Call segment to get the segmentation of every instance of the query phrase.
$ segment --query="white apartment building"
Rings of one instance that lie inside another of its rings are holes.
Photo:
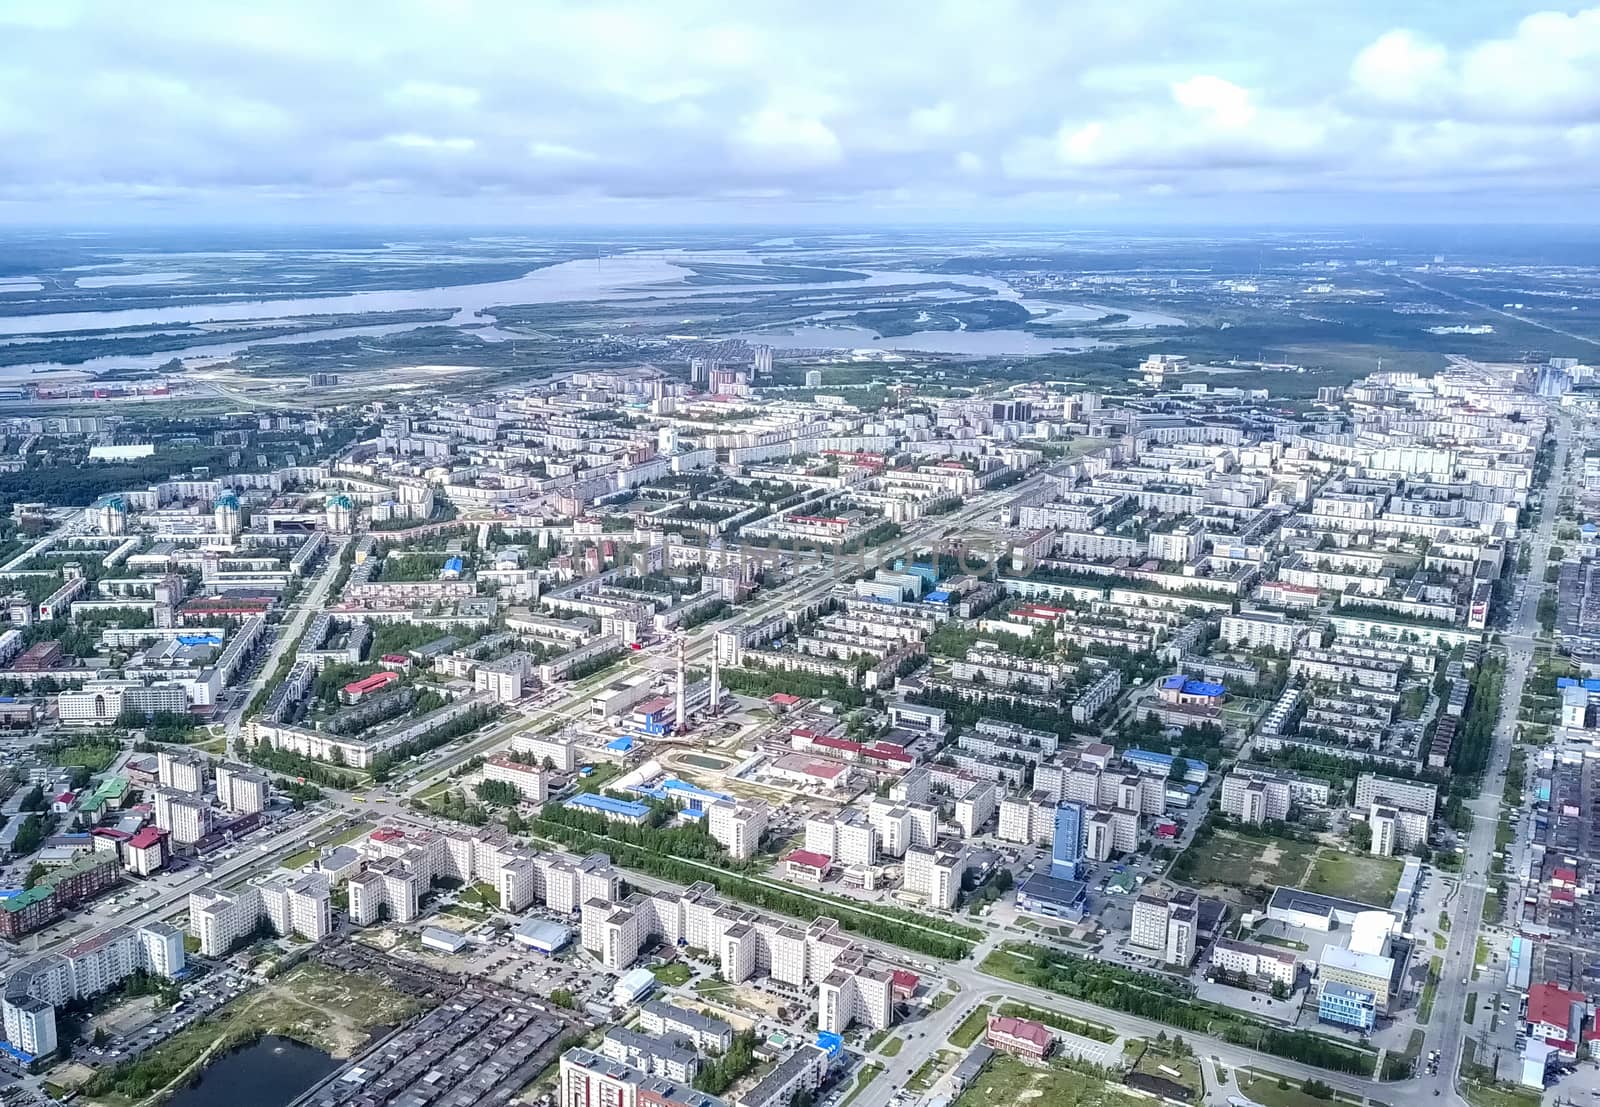
[[[253,933],[263,914],[260,890],[246,884],[233,891],[214,889],[192,892],[189,898],[189,933],[199,939],[201,954],[211,957],[224,957],[237,942]]]
[[[770,810],[765,801],[755,800],[738,804],[725,801],[716,802],[707,809],[707,828],[712,838],[720,844],[733,860],[749,859],[757,850],[769,820]]]
[[[1211,947],[1210,964],[1231,974],[1283,984],[1287,988],[1293,988],[1297,972],[1297,958],[1293,952],[1220,937]]]
[[[1107,705],[1115,699],[1121,687],[1122,679],[1121,672],[1112,668],[1100,676],[1081,692],[1073,703],[1071,710],[1071,716],[1074,721],[1080,723],[1087,723]]]
[[[1192,893],[1182,893],[1170,900],[1155,894],[1146,893],[1136,897],[1132,919],[1130,943],[1135,946],[1160,952],[1167,963],[1186,967],[1193,961],[1198,939],[1198,913],[1196,899]]]
[[[1054,838],[1057,802],[1044,792],[1036,791],[1026,796],[1010,796],[1000,801],[997,835],[1001,840],[1014,843],[1048,845]]]
[[[350,878],[348,883],[349,917],[354,925],[367,925],[384,917],[399,923],[411,922],[418,915],[420,898],[430,882],[394,858],[378,862]]]
[[[832,817],[819,815],[809,818],[805,825],[805,850],[831,857],[835,864],[844,866],[877,864],[877,843],[878,837],[874,828],[859,811],[847,809]]]
[[[216,787],[219,804],[231,814],[249,814],[264,811],[269,797],[268,778],[263,774],[239,766],[222,763],[217,766],[215,772]]]
[[[837,967],[818,983],[817,1006],[817,1026],[819,1031],[842,1033],[858,1022],[876,1030],[887,1028],[893,1022],[892,972],[881,965],[862,965],[854,968]]]
[[[959,896],[964,868],[964,858],[958,851],[937,851],[915,847],[905,853],[903,889],[922,898],[930,908],[949,910],[954,907]]]
[[[54,1006],[49,1003],[29,995],[22,995],[13,1000],[8,994],[1,1004],[6,1041],[17,1050],[32,1057],[43,1057],[54,1053],[58,1047]]]
[[[1306,624],[1290,619],[1283,612],[1245,611],[1237,614],[1225,615],[1221,618],[1220,638],[1236,648],[1270,648],[1288,653],[1293,650],[1305,632]]]
[[[538,765],[525,764],[500,755],[486,759],[482,772],[484,780],[508,783],[515,787],[522,800],[534,804],[542,804],[547,796],[547,775]]]
[[[165,788],[158,788],[155,792],[155,806],[156,824],[158,828],[168,831],[174,844],[187,845],[197,842],[210,832],[212,824],[212,809],[200,796]]]
[[[576,744],[553,737],[519,733],[513,737],[511,748],[514,752],[535,756],[542,767],[549,763],[549,767],[560,772],[571,772],[577,767],[578,761]]]
[[[1369,808],[1371,804],[1381,801],[1391,806],[1429,816],[1433,815],[1437,805],[1437,787],[1429,783],[1379,775],[1372,773],[1362,773],[1357,777],[1355,803],[1356,808]]]
[[[657,1035],[674,1037],[687,1041],[699,1050],[711,1053],[722,1053],[731,1047],[734,1034],[732,1026],[721,1020],[659,1000],[651,1000],[642,1005],[639,1026],[646,1032]]]
[[[260,886],[262,910],[280,936],[297,935],[314,942],[326,938],[331,932],[330,892],[326,878],[321,873],[313,873],[294,878],[282,878],[266,882]]]
[[[995,816],[997,809],[995,784],[985,782],[964,796],[956,800],[954,806],[954,823],[963,838],[973,838]]]
[[[72,1001],[86,999],[116,987],[121,981],[139,969],[169,979],[184,971],[185,957],[182,932],[159,920],[134,929],[124,926],[111,928],[55,953],[46,954],[14,966],[6,980],[0,1004],[6,1041],[19,1051],[34,1056],[45,1056],[55,1051],[57,1043],[55,1008]]]
[[[1135,899],[1132,916],[1130,942],[1141,949],[1165,950],[1167,943],[1168,905],[1166,900],[1158,896],[1143,894]]]
[[[162,749],[157,753],[158,773],[158,782],[161,786],[183,792],[196,794],[204,792],[207,760],[202,756],[180,751]]]

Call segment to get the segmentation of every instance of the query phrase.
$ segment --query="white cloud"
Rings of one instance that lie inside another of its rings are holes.
[[[1374,105],[1420,115],[1477,121],[1520,122],[1532,124],[1585,122],[1600,113],[1600,7],[1570,15],[1558,12],[1537,13],[1524,18],[1507,36],[1487,39],[1457,52],[1409,30],[1393,30],[1379,37],[1357,55],[1350,70],[1350,84],[1358,98]]]
[[[383,140],[386,144],[409,150],[432,151],[451,153],[459,153],[471,151],[476,147],[476,142],[472,138],[461,136],[440,137],[414,133],[403,133],[385,136]]]
[[[1220,129],[1237,131],[1248,127],[1256,115],[1249,93],[1237,85],[1212,75],[1200,75],[1173,84],[1171,88],[1173,99],[1183,109],[1202,118],[1207,125]]]
[[[765,108],[740,119],[731,139],[737,157],[747,165],[764,169],[808,170],[836,166],[843,159],[843,150],[837,135],[820,119],[794,114],[780,108]]]
[[[1497,198],[1509,187],[1562,199],[1600,187],[1600,10],[1506,15],[1504,0],[1470,0],[1406,10],[1412,25],[1400,28],[1385,0],[1349,0],[1327,24],[1287,14],[1272,0],[1237,0],[1217,11],[1171,0],[1085,0],[1057,7],[1026,0],[906,0],[730,7],[719,0],[547,0],[391,0],[378,18],[362,7],[284,0],[269,11],[190,0],[137,7],[106,0],[0,6],[5,48],[0,70],[0,198],[43,217],[62,217],[61,197],[107,197],[101,211],[127,222],[145,197],[178,196],[201,217],[247,216],[289,196],[335,216],[342,205],[394,203],[397,218],[428,219],[435,204],[476,195],[549,209],[557,198],[606,210],[636,202],[668,215],[675,205],[822,212],[938,207],[956,216],[986,215],[1003,203],[1099,205],[1158,197],[1176,206],[1231,193],[1247,210],[1251,193],[1318,196],[1435,189]]]

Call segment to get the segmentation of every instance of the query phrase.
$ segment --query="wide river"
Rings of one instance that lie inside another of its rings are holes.
[[[1029,300],[1004,282],[993,278],[902,270],[863,270],[864,279],[837,282],[688,285],[693,261],[750,264],[757,256],[743,253],[662,251],[552,264],[512,280],[411,290],[375,291],[293,298],[233,300],[159,308],[0,316],[0,337],[136,326],[168,326],[185,322],[271,320],[297,315],[455,308],[454,325],[481,323],[475,313],[501,305],[622,300],[798,289],[851,289],[950,282],[986,287],[1033,310],[1041,321],[1066,322],[1099,318],[1113,309]],[[740,337],[780,348],[873,349],[1001,356],[1017,356],[1091,348],[1098,343],[1093,338],[1040,336],[1022,330],[932,331],[883,339],[861,328],[802,325],[795,328],[727,335],[711,333],[701,337]],[[21,382],[41,372],[64,371],[91,377],[115,369],[154,367],[176,357],[228,357],[248,345],[302,342],[359,334],[383,334],[412,329],[417,323],[329,329],[275,339],[216,342],[198,334],[192,347],[152,354],[106,356],[75,364],[44,362],[0,368],[0,380]],[[1118,308],[1130,319],[1117,325],[1120,331],[1183,324],[1174,316]],[[506,337],[505,333],[486,330],[484,338]]]

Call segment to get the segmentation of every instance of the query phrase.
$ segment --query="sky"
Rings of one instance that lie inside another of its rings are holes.
[[[938,222],[1109,223],[1593,222],[1600,167],[1600,8],[1475,0],[1293,4],[1272,0],[918,0],[487,2],[444,0],[321,3],[166,0],[154,3],[6,0],[0,17],[0,223],[730,224]]]

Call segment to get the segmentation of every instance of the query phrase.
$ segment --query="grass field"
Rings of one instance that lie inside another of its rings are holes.
[[[1238,1085],[1246,1097],[1267,1107],[1331,1107],[1336,1102],[1348,1102],[1359,1103],[1360,1099],[1349,1099],[1340,1095],[1336,1100],[1325,1100],[1306,1094],[1301,1083],[1272,1073],[1249,1070],[1240,1070],[1235,1074]]]
[[[892,1058],[898,1055],[902,1050],[905,1043],[903,1039],[895,1037],[883,1044],[881,1051],[883,1056]]]
[[[1251,893],[1277,886],[1288,886],[1385,907],[1389,905],[1403,868],[1402,859],[1353,854],[1295,839],[1250,837],[1221,829],[1196,852],[1185,879],[1195,884],[1237,888]]]
[[[1152,1044],[1143,1053],[1133,1071],[1176,1082],[1188,1087],[1197,1098],[1204,1090],[1198,1061],[1192,1056],[1179,1057],[1160,1051]],[[1163,1071],[1164,1067],[1177,1072],[1179,1076],[1173,1076],[1171,1072]]]
[[[1217,832],[1196,854],[1197,859],[1186,878],[1194,884],[1240,887],[1300,886],[1318,849],[1315,844],[1285,839],[1264,839],[1247,837],[1223,830]]]
[[[1076,1107],[1133,1107],[1150,1103],[1106,1083],[1103,1079],[1057,1065],[1031,1066],[1009,1055],[997,1054],[983,1073],[955,1103],[954,1107],[990,1107],[1031,1102],[1040,1105],[1072,1104]]]
[[[1308,891],[1347,899],[1386,908],[1391,902],[1404,866],[1403,859],[1341,852],[1325,849],[1320,851],[1303,887]]]
[[[652,966],[650,970],[659,983],[669,986],[680,986],[688,982],[692,975],[692,970],[685,963],[673,961],[665,964]]]
[[[106,744],[83,743],[66,746],[59,754],[53,756],[54,763],[64,766],[88,768],[92,773],[101,772],[114,760],[121,748],[115,743]]]

